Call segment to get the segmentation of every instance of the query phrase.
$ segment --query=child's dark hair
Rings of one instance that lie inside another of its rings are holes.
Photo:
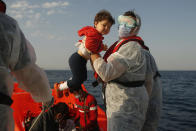
[[[110,13],[110,12],[106,10],[102,10],[100,11],[96,14],[96,15],[94,19],[94,23],[97,22],[104,20],[108,20],[112,25],[115,24],[115,20],[114,19]]]
[[[130,11],[128,11],[123,14],[125,16],[130,16],[136,18],[135,12],[132,10]]]
[[[5,13],[6,11],[6,6],[5,2],[4,2],[1,0],[0,1],[0,13],[1,11]]]
[[[57,113],[68,113],[69,112],[69,108],[65,103],[59,102],[59,103],[53,106],[52,109]]]

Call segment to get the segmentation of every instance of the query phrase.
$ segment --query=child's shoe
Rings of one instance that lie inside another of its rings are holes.
[[[62,91],[69,88],[67,84],[67,81],[65,81],[59,85],[59,90]]]

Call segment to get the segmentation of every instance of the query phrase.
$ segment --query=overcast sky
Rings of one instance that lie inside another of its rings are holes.
[[[111,12],[115,19],[126,11],[133,9],[141,16],[142,22],[142,26],[139,34],[144,40],[147,46],[149,46],[150,50],[156,60],[160,70],[196,70],[196,0],[4,0],[7,4],[7,14],[16,19],[17,20],[27,39],[31,42],[35,49],[37,57],[37,64],[45,69],[69,69],[68,62],[68,57],[78,49],[73,45],[81,38],[77,36],[77,31],[84,26],[91,25],[93,26],[93,22],[95,14],[102,9],[105,9]],[[104,42],[109,46],[118,39],[117,26],[117,22],[111,29],[111,32],[105,36]],[[91,70],[91,67],[87,68]]]

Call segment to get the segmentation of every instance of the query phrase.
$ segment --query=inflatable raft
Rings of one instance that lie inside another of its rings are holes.
[[[14,101],[11,107],[12,107],[14,111],[13,114],[15,122],[15,131],[25,131],[25,123],[27,116],[36,117],[40,114],[41,110],[41,103],[37,103],[34,101],[29,93],[19,88],[17,83],[14,83],[14,91],[12,97],[13,101]],[[52,89],[52,94],[54,97],[54,104],[56,104],[59,102],[63,102],[67,104],[70,109],[74,109],[75,99],[74,95],[67,91],[68,92],[64,92],[64,94],[62,98],[58,98],[54,89]],[[101,131],[107,131],[107,120],[105,112],[98,106],[98,123],[100,130]],[[84,91],[86,91],[86,87],[82,86]],[[54,85],[55,87],[55,84]]]

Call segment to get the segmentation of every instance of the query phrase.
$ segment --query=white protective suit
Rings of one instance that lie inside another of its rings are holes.
[[[147,110],[149,97],[146,89],[144,85],[136,87],[129,87],[110,81],[116,79],[123,82],[124,80],[125,82],[144,81],[145,79],[147,65],[146,67],[146,60],[144,52],[143,53],[142,48],[136,41],[130,41],[120,47],[118,51],[110,55],[107,60],[107,64],[102,58],[98,58],[94,61],[93,65],[95,70],[104,82],[107,82],[105,93],[106,101],[106,111],[108,123],[107,128],[108,131],[140,131],[144,123]]]
[[[107,82],[105,92],[106,104],[107,124],[107,131],[141,131],[145,120],[149,100],[148,93],[144,85],[142,85],[135,87],[129,86],[131,87],[124,86],[115,82],[110,81],[112,80],[116,80],[124,82],[145,81],[146,77],[147,66],[145,54],[141,46],[135,41],[131,41],[121,46],[117,52],[111,54],[107,59],[107,63],[101,58],[96,59],[93,64],[95,70],[100,77],[104,82]],[[133,36],[138,34],[141,25],[141,21],[139,16],[135,13],[136,17],[137,26],[131,31]],[[116,47],[121,42],[119,41]]]
[[[106,87],[105,93],[106,101],[106,111],[108,123],[108,131],[156,131],[159,122],[162,99],[162,90],[160,84],[160,78],[158,77],[155,78],[156,73],[158,70],[155,61],[150,52],[142,48],[137,42],[131,41],[121,46],[119,50],[108,57],[107,63],[101,58],[96,59],[93,64],[95,70],[104,82],[107,82]],[[145,85],[138,87],[128,87],[114,82],[111,80],[116,80],[124,82],[129,81],[145,81]],[[136,13],[136,19],[137,27],[133,30],[131,35],[137,35],[139,31],[141,25],[141,21],[139,16]]]
[[[19,87],[31,93],[31,94],[33,98],[36,102],[47,102],[51,100],[52,98],[51,91],[47,77],[43,70],[36,65],[35,62],[36,58],[34,50],[30,43],[27,41],[24,35],[20,29],[16,21],[12,18],[3,13],[0,12],[0,93],[1,93],[10,97],[12,96],[13,88],[13,80],[11,74],[15,77],[19,84]],[[0,101],[0,131],[13,131],[14,129],[14,123],[12,114],[12,110],[9,105],[3,104],[2,99]]]
[[[161,85],[160,76],[157,74],[158,70],[156,63],[153,57],[150,53],[149,51],[143,50],[144,51],[146,56],[147,66],[146,78],[145,85],[147,88],[149,96],[149,103],[147,112],[146,116],[146,120],[143,127],[142,131],[157,131],[158,126],[160,118],[162,103],[162,89]]]

